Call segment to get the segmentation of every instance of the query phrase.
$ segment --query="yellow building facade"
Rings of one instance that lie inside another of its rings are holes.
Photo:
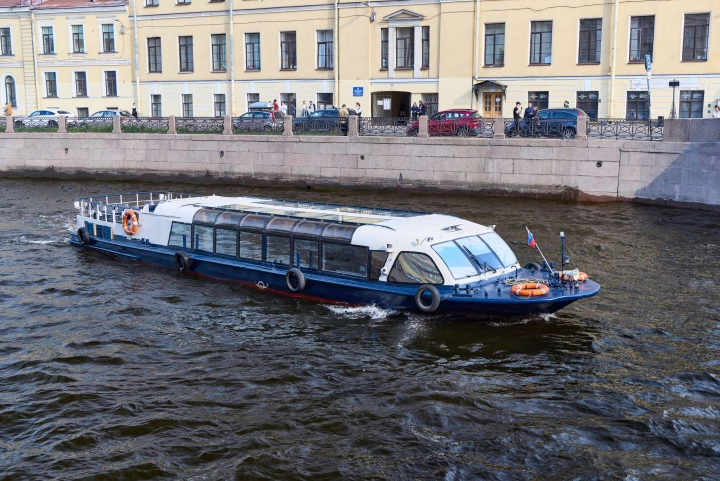
[[[589,5],[581,0],[393,0],[364,2],[283,0],[143,0],[82,2],[83,6],[60,8],[75,0],[50,0],[25,7],[4,7],[0,0],[0,24],[12,24],[14,45],[22,46],[12,58],[0,57],[0,74],[16,79],[17,95],[26,103],[72,109],[117,107],[127,109],[136,101],[141,115],[213,116],[244,113],[252,101],[285,101],[298,116],[303,102],[324,106],[361,103],[363,115],[388,116],[409,115],[411,104],[422,101],[432,110],[454,108],[476,108],[486,117],[511,116],[515,102],[533,102],[541,108],[569,106],[582,108],[594,117],[644,118],[671,115],[673,91],[668,82],[678,80],[674,103],[678,116],[708,117],[720,99],[720,38],[711,31],[720,12],[720,0],[602,0]],[[117,54],[105,55],[101,46],[103,22],[112,20],[116,27]],[[81,17],[88,45],[86,57],[74,56],[72,30]],[[57,53],[50,57],[42,53],[42,28],[51,25],[57,33]],[[118,69],[118,101],[110,105],[104,85],[106,69]],[[77,98],[74,75],[82,68],[87,68],[88,97]],[[57,70],[58,99],[46,97],[45,74]],[[33,27],[36,53],[22,40]],[[646,74],[645,55],[651,58],[651,78]]]

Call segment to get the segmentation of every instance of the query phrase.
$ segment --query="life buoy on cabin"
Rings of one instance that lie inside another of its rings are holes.
[[[183,273],[190,270],[192,262],[192,260],[185,251],[177,251],[174,255],[174,261],[175,265],[179,272]]]
[[[138,226],[137,217],[134,211],[130,209],[126,209],[123,213],[122,220],[122,225],[124,230],[126,234],[130,235],[134,235],[138,230]]]
[[[540,283],[522,283],[511,286],[511,294],[521,297],[527,297],[529,298],[542,296],[548,294],[550,290],[548,286],[544,284]]]
[[[303,273],[297,268],[292,268],[287,271],[286,276],[286,284],[290,291],[295,292],[300,292],[304,290],[306,283],[306,279]]]
[[[579,272],[578,274],[574,276],[568,275],[564,275],[563,278],[566,281],[585,281],[589,278],[588,274],[587,274],[583,272]]]
[[[420,287],[416,292],[415,297],[415,301],[416,305],[421,311],[429,313],[435,311],[439,307],[441,300],[439,292],[435,286],[429,284],[425,284]],[[428,304],[425,303],[423,298],[425,293],[429,293],[431,297],[431,302]]]
[[[80,227],[77,232],[78,239],[82,245],[86,245],[91,241],[91,237],[89,232],[87,228],[85,227]]]

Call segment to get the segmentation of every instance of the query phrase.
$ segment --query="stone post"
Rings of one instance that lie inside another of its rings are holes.
[[[421,115],[419,118],[419,128],[417,137],[423,138],[427,138],[429,137],[428,130],[428,117],[425,115]]]
[[[359,137],[359,118],[356,114],[348,117],[348,137]]]
[[[500,140],[505,139],[504,126],[504,117],[496,117],[493,121],[493,139],[498,139]]]
[[[177,134],[176,125],[176,118],[173,114],[168,117],[168,123],[169,125],[167,134],[173,134],[171,135]]]
[[[577,116],[577,124],[576,126],[577,130],[575,140],[588,140],[587,131],[587,122],[588,118],[584,116]]]
[[[58,118],[58,129],[57,133],[67,133],[67,116],[65,115],[59,115]]]
[[[232,117],[229,115],[225,115],[223,118],[223,135],[233,135],[232,121]]]
[[[114,115],[113,118],[112,134],[121,134],[122,132],[121,122],[122,118],[120,115]]]
[[[14,119],[12,115],[7,115],[6,118],[6,133],[13,133],[15,132]]]
[[[283,124],[284,128],[283,132],[283,136],[293,136],[293,129],[292,131],[293,123],[293,116],[284,116],[284,122]]]

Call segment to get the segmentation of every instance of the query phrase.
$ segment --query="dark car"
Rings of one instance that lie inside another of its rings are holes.
[[[583,110],[577,109],[553,108],[555,109],[545,109],[539,111],[537,117],[530,119],[523,119],[509,123],[505,130],[506,137],[551,137],[574,138],[577,133],[577,121],[578,117],[585,117],[587,120],[587,130],[589,131],[590,125],[588,116]]]
[[[477,136],[484,128],[483,122],[480,115],[476,110],[466,109],[452,109],[438,112],[428,118],[428,134],[434,135]],[[408,125],[407,131],[407,135],[412,136],[417,136],[419,131],[419,123],[416,119]]]
[[[309,131],[316,132],[340,130],[340,117],[339,115],[340,109],[336,108],[331,109],[325,109],[314,112],[308,117],[298,117],[293,120],[293,131]],[[348,115],[357,115],[354,109],[348,109]]]
[[[269,110],[254,110],[233,119],[233,129],[245,131],[283,131],[283,116],[282,112]]]

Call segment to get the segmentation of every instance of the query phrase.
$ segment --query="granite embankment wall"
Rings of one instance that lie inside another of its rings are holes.
[[[444,191],[468,191],[485,194],[530,196],[605,201],[627,199],[720,206],[720,142],[651,142],[647,141],[425,138],[240,135],[86,134],[7,133],[0,135],[0,176],[15,176],[172,179],[203,181],[229,181],[241,184],[294,184],[317,186],[342,186]]]

